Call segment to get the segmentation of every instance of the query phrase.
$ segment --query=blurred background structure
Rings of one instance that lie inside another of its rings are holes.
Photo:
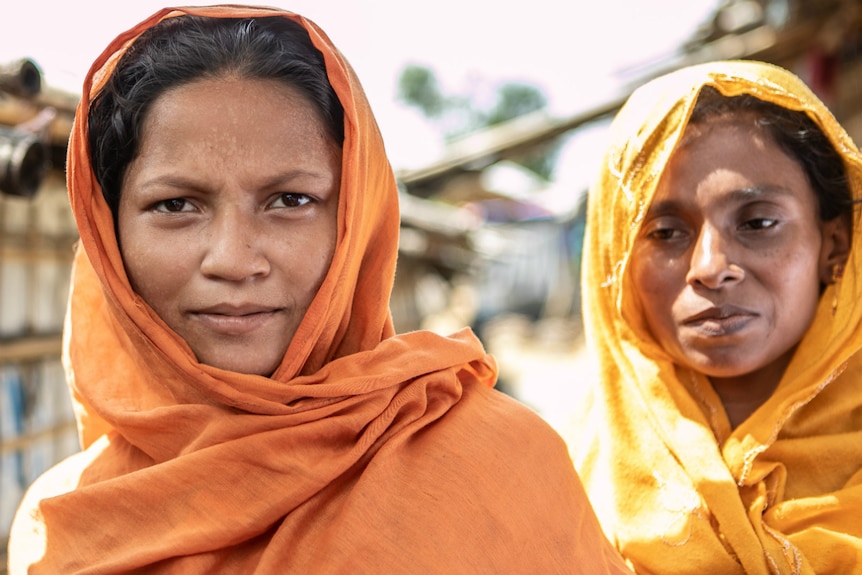
[[[426,328],[446,333],[470,324],[501,363],[501,388],[531,405],[554,425],[562,424],[567,410],[590,375],[590,362],[581,345],[579,274],[585,199],[609,120],[633,89],[648,79],[683,66],[709,60],[741,58],[774,62],[796,72],[820,95],[857,142],[862,142],[862,0],[728,0],[712,2],[698,23],[680,33],[679,45],[658,54],[644,53],[636,43],[626,47],[632,56],[605,81],[579,75],[568,79],[584,92],[572,108],[550,102],[542,86],[515,78],[492,86],[474,81],[479,90],[452,90],[439,70],[424,64],[408,63],[399,70],[394,97],[430,127],[414,135],[418,147],[430,132],[440,136],[430,160],[394,162],[402,196],[402,236],[392,307],[398,331]],[[67,200],[64,175],[66,145],[77,100],[73,89],[56,87],[33,59],[6,58],[0,51],[0,574],[5,566],[5,539],[16,506],[28,484],[55,462],[79,448],[61,362],[61,337],[73,247],[77,237]],[[390,141],[384,120],[380,121],[390,150],[407,144],[395,137]],[[571,53],[571,60],[596,57],[589,53]],[[521,13],[526,27],[531,13]]]

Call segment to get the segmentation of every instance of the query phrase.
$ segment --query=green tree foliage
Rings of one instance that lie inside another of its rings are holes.
[[[409,65],[401,71],[398,87],[398,98],[404,102],[420,109],[427,118],[438,118],[445,108],[445,98],[442,93],[435,74],[429,68],[415,65]]]
[[[506,83],[500,87],[495,105],[488,114],[486,122],[488,126],[494,125],[544,108],[547,103],[545,96],[537,87],[520,83]]]
[[[398,83],[398,99],[408,105],[418,109],[428,119],[438,126],[447,140],[452,140],[474,131],[502,123],[520,116],[543,109],[547,102],[545,95],[539,88],[525,83],[507,82],[498,87],[491,105],[480,106],[473,95],[444,94],[434,71],[424,66],[410,64],[402,70]],[[521,163],[546,178],[550,175],[557,146],[547,147],[521,159]]]
[[[519,116],[542,109],[546,104],[546,98],[540,89],[528,84],[511,82],[502,84],[497,91],[493,104],[489,107],[483,107],[477,104],[472,95],[447,95],[443,93],[436,76],[432,70],[424,66],[410,64],[402,70],[398,84],[398,99],[403,102],[420,110],[427,118],[440,124],[447,138],[454,138],[471,131],[501,123]]]

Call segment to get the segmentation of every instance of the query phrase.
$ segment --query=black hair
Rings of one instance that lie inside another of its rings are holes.
[[[705,86],[700,92],[689,121],[693,124],[701,123],[710,118],[730,113],[749,112],[755,116],[757,125],[764,128],[782,150],[801,165],[818,198],[819,216],[822,221],[830,221],[840,216],[845,216],[851,224],[854,202],[842,157],[819,127],[805,112],[791,110],[748,94],[726,97],[711,86]]]
[[[313,46],[306,30],[299,24],[285,17],[268,17],[243,19],[190,16],[170,17],[144,32],[121,58],[107,83],[90,104],[88,134],[93,169],[116,222],[123,177],[128,166],[138,153],[143,122],[152,103],[168,90],[200,79],[231,75],[252,79],[277,79],[301,91],[316,108],[329,134],[337,145],[342,146],[344,137],[344,111],[327,77],[323,54]]]

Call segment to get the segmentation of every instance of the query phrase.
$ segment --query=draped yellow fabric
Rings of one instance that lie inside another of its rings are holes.
[[[318,26],[295,14],[264,8],[225,6],[165,9],[115,39],[94,64],[86,80],[68,151],[68,187],[81,238],[75,264],[65,336],[65,362],[84,450],[48,472],[32,486],[16,517],[10,544],[10,573],[318,573],[620,573],[625,567],[602,534],[560,437],[532,412],[493,389],[497,366],[469,329],[445,338],[425,331],[395,335],[387,303],[395,272],[399,226],[398,192],[381,137],[361,87],[349,65]],[[86,130],[89,104],[134,38],[163,19],[188,14],[218,17],[279,16],[299,21],[326,59],[327,73],[345,109],[345,136],[336,248],[329,272],[272,378],[228,372],[198,363],[188,346],[130,289],[116,241],[113,222],[90,165]]]
[[[805,111],[823,130],[843,157],[855,200],[862,198],[862,156],[828,110],[797,77],[775,66],[747,61],[707,63],[675,72],[644,85],[633,94],[613,122],[609,147],[589,197],[583,283],[585,328],[588,344],[598,360],[601,374],[568,437],[573,457],[606,533],[640,573],[779,574],[862,573],[862,360],[858,351],[862,343],[861,225],[856,211],[851,253],[844,278],[824,292],[815,318],[772,397],[740,425],[733,430],[719,400],[706,379],[674,364],[649,334],[626,272],[633,241],[667,161],[683,130],[700,88],[711,85],[727,96],[746,93],[790,109]],[[837,292],[837,310],[833,316],[831,305]]]

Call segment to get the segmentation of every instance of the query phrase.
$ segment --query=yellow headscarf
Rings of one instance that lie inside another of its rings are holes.
[[[399,227],[398,191],[378,129],[361,86],[349,65],[318,26],[293,13],[244,6],[164,9],[114,40],[94,64],[85,85],[69,147],[68,187],[83,246],[76,258],[65,337],[65,359],[84,451],[56,466],[33,485],[18,513],[10,542],[10,572],[51,573],[124,573],[146,569],[166,573],[444,573],[467,572],[620,573],[622,563],[603,537],[560,438],[533,413],[493,389],[497,367],[469,329],[445,338],[425,331],[395,335],[388,306],[396,262]],[[328,273],[272,378],[223,371],[197,362],[189,347],[133,292],[124,271],[111,216],[90,164],[87,133],[89,105],[131,42],[161,20],[188,14],[218,17],[286,17],[302,25],[323,54],[329,78],[346,112],[336,250]]]
[[[610,145],[589,198],[583,281],[585,331],[589,345],[599,361],[600,377],[572,430],[569,446],[606,533],[640,573],[683,574],[849,573],[862,571],[862,363],[857,352],[862,344],[862,285],[859,280],[862,258],[862,226],[856,212],[851,252],[843,280],[825,290],[814,320],[772,397],[733,431],[719,399],[705,378],[677,366],[650,335],[626,273],[632,245],[665,166],[684,129],[701,87],[712,86],[726,96],[749,94],[789,109],[804,111],[817,123],[843,158],[855,201],[862,199],[862,156],[825,106],[796,76],[776,66],[747,61],[710,63],[687,68],[647,83],[632,95],[613,122]],[[837,311],[833,317],[831,306],[837,296]]]

